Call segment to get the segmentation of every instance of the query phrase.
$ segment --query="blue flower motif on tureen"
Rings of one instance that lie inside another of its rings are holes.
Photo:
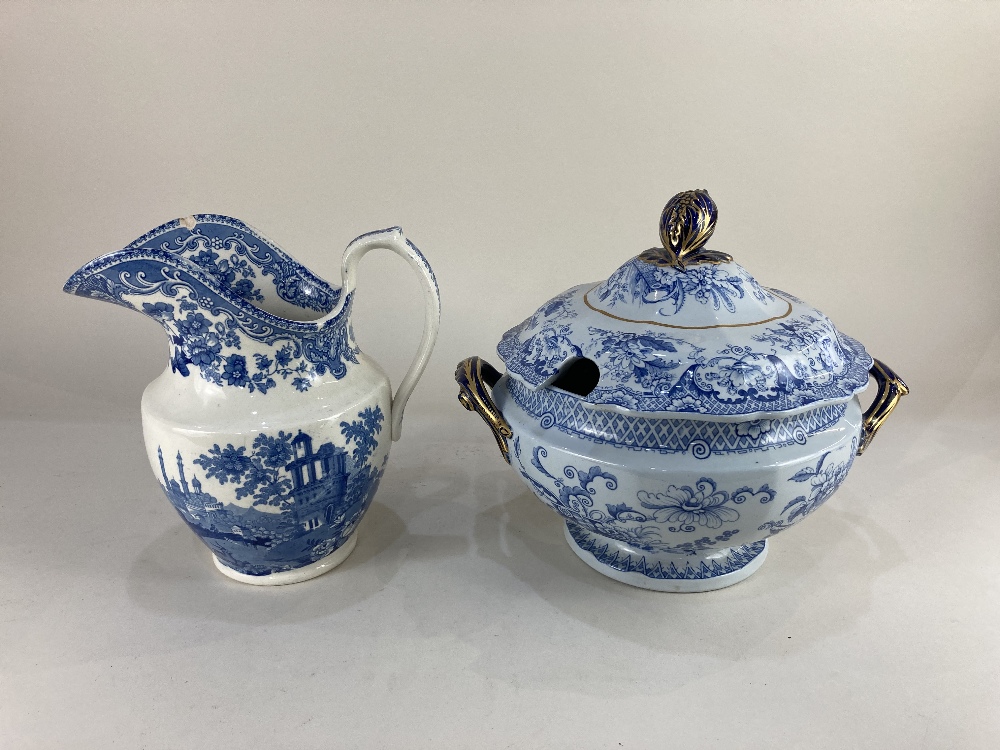
[[[753,298],[765,305],[775,301],[776,297],[763,288],[743,269],[735,264],[702,265],[681,269],[653,265],[637,258],[620,267],[605,283],[594,290],[597,298],[611,308],[621,304],[640,302],[655,305],[660,316],[670,316],[679,313],[690,298],[717,311],[724,310],[734,314],[737,310],[736,301],[744,298],[748,291]]]
[[[667,337],[650,335],[623,335],[590,327],[590,332],[598,337],[599,347],[594,354],[595,358],[604,356],[608,371],[615,377],[624,381],[634,380],[645,388],[660,394],[667,394],[677,381],[678,373],[674,372],[681,363],[678,345],[686,350],[691,348],[683,342],[674,342]],[[697,350],[689,353],[688,358],[696,358]]]
[[[725,279],[741,279],[744,271],[734,264],[690,267],[682,273],[640,262],[644,275],[684,278],[690,286],[683,311],[666,319],[655,310],[663,308],[665,296],[653,304],[627,296],[611,310],[608,302],[596,303],[599,294],[615,285],[580,285],[558,296],[504,335],[497,348],[511,376],[531,388],[544,388],[570,360],[582,357],[594,362],[600,375],[595,387],[583,397],[588,403],[610,405],[634,411],[693,413],[732,416],[785,411],[828,400],[846,399],[866,386],[871,359],[859,343],[836,330],[824,314],[765,289],[760,292],[768,301],[759,300],[755,286],[745,279],[739,284]],[[729,301],[737,305],[736,314],[727,311]]]
[[[852,444],[846,460],[840,462],[828,461],[831,452],[824,453],[818,460],[815,466],[808,466],[798,471],[787,480],[792,482],[809,484],[809,495],[800,495],[789,501],[782,511],[782,518],[764,523],[758,528],[774,534],[785,529],[813,512],[829,499],[846,478],[856,456],[857,439]]]
[[[739,402],[751,397],[762,401],[777,398],[781,385],[778,365],[767,356],[753,352],[744,347],[733,346],[723,351],[736,356],[716,357],[693,371],[693,380],[700,389],[711,392],[722,402]]]
[[[728,493],[717,491],[715,482],[707,478],[701,478],[694,487],[669,485],[663,492],[655,493],[640,491],[638,495],[642,507],[652,510],[652,517],[657,521],[663,523],[675,523],[679,527],[691,527],[695,524],[713,529],[721,527],[724,522],[738,521],[739,514],[735,509],[725,507],[729,500]]]
[[[525,361],[530,364],[536,376],[543,379],[554,375],[565,361],[574,357],[583,357],[583,352],[569,340],[570,327],[565,325],[547,327],[526,341],[523,346],[523,350]]]
[[[765,435],[773,429],[773,421],[769,419],[760,419],[737,423],[736,428],[736,434],[741,437],[746,436],[756,441],[763,435]]]
[[[680,284],[685,295],[690,293],[701,304],[711,304],[715,310],[725,309],[730,312],[736,312],[734,300],[744,296],[742,285],[746,279],[730,273],[718,266],[710,265],[690,268],[682,275]],[[684,303],[683,295],[673,311],[677,312]],[[661,314],[668,314],[665,309],[660,309]]]
[[[783,321],[753,337],[755,341],[773,345],[772,351],[780,350],[795,353],[796,357],[793,366],[793,374],[801,381],[818,386],[830,384],[845,368],[846,357],[836,331],[828,321],[806,314],[800,318]]]
[[[529,465],[523,461],[519,437],[514,439],[512,462],[540,499],[572,522],[592,532],[616,539],[642,550],[687,555],[722,546],[740,530],[732,525],[741,515],[732,505],[742,505],[748,501],[765,505],[773,501],[778,493],[765,484],[755,490],[747,485],[734,490],[720,490],[714,478],[702,477],[692,486],[670,484],[664,491],[638,491],[637,498],[645,511],[634,508],[624,501],[603,503],[605,510],[595,505],[595,498],[615,494],[619,488],[618,478],[596,466],[585,469],[565,464],[561,472],[551,472],[541,463],[549,454],[543,446],[534,446]],[[664,528],[657,523],[665,524],[668,532],[688,534],[701,530],[727,528],[712,536],[688,537],[689,541],[665,540],[662,534]]]
[[[661,523],[677,524],[668,528],[671,532],[695,530],[696,525],[713,529],[719,528],[725,523],[732,523],[740,518],[739,512],[727,505],[731,503],[741,504],[749,500],[755,500],[762,504],[770,503],[777,493],[765,484],[756,491],[749,487],[743,487],[732,492],[717,489],[717,484],[712,478],[703,477],[696,482],[694,487],[669,485],[663,492],[639,491],[638,496],[641,506],[652,511],[652,518]]]

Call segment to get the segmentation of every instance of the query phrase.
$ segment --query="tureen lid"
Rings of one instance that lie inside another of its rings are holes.
[[[627,261],[604,281],[577,286],[549,300],[528,319],[505,333],[497,349],[511,377],[531,390],[554,389],[598,407],[637,412],[700,414],[743,419],[808,409],[822,403],[845,401],[866,387],[872,360],[861,344],[837,330],[827,316],[786,292],[763,287],[727,254],[704,248],[716,225],[717,207],[705,190],[682,192],[668,202],[660,218],[661,248],[652,248]]]

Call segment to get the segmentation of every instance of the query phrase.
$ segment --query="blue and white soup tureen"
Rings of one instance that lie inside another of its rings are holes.
[[[727,254],[703,248],[715,228],[717,209],[705,190],[679,193],[666,206],[659,222],[662,245],[629,260],[603,282],[580,285],[560,294],[503,336],[497,350],[508,371],[504,376],[477,356],[464,360],[456,371],[462,405],[481,414],[493,431],[504,458],[513,465],[536,496],[565,518],[565,536],[573,551],[592,568],[619,581],[649,589],[680,592],[708,591],[738,583],[759,568],[767,553],[767,538],[805,518],[832,495],[907,388],[900,378],[853,339],[838,331],[825,315],[785,292],[763,287]],[[872,375],[878,384],[878,396],[864,414],[858,397]]]

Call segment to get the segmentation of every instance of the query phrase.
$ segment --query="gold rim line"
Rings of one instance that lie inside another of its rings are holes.
[[[650,325],[685,330],[701,330],[719,328],[726,328],[747,327],[760,325],[787,317],[792,311],[793,307],[791,302],[779,295],[774,295],[785,300],[788,305],[788,310],[783,314],[755,322],[734,324],[720,324],[705,326],[686,326],[674,325],[652,321],[639,321],[618,316],[596,307],[589,302],[588,295],[604,282],[600,282],[583,294],[583,300],[589,308],[599,313],[619,321],[643,325]]]

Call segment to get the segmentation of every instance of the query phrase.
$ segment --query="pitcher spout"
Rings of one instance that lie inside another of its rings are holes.
[[[166,223],[120,250],[92,260],[71,276],[63,288],[67,293],[102,300],[133,309],[161,323],[171,340],[170,369],[184,377],[196,374],[217,385],[237,387],[264,393],[282,383],[301,391],[308,389],[316,378],[327,373],[342,374],[348,361],[357,361],[348,323],[349,305],[342,290],[325,282],[242,222],[220,215],[202,214]]]
[[[296,261],[272,242],[240,220],[216,214],[198,214],[168,222],[143,235],[119,251],[95,259],[71,276],[63,290],[71,293],[105,299],[108,282],[95,277],[104,273],[109,261],[139,263],[146,258],[188,271],[195,266],[221,296],[251,303],[255,308],[279,317],[298,321],[315,320],[333,311],[341,297],[341,290],[329,284]],[[121,269],[126,273],[144,268]]]

